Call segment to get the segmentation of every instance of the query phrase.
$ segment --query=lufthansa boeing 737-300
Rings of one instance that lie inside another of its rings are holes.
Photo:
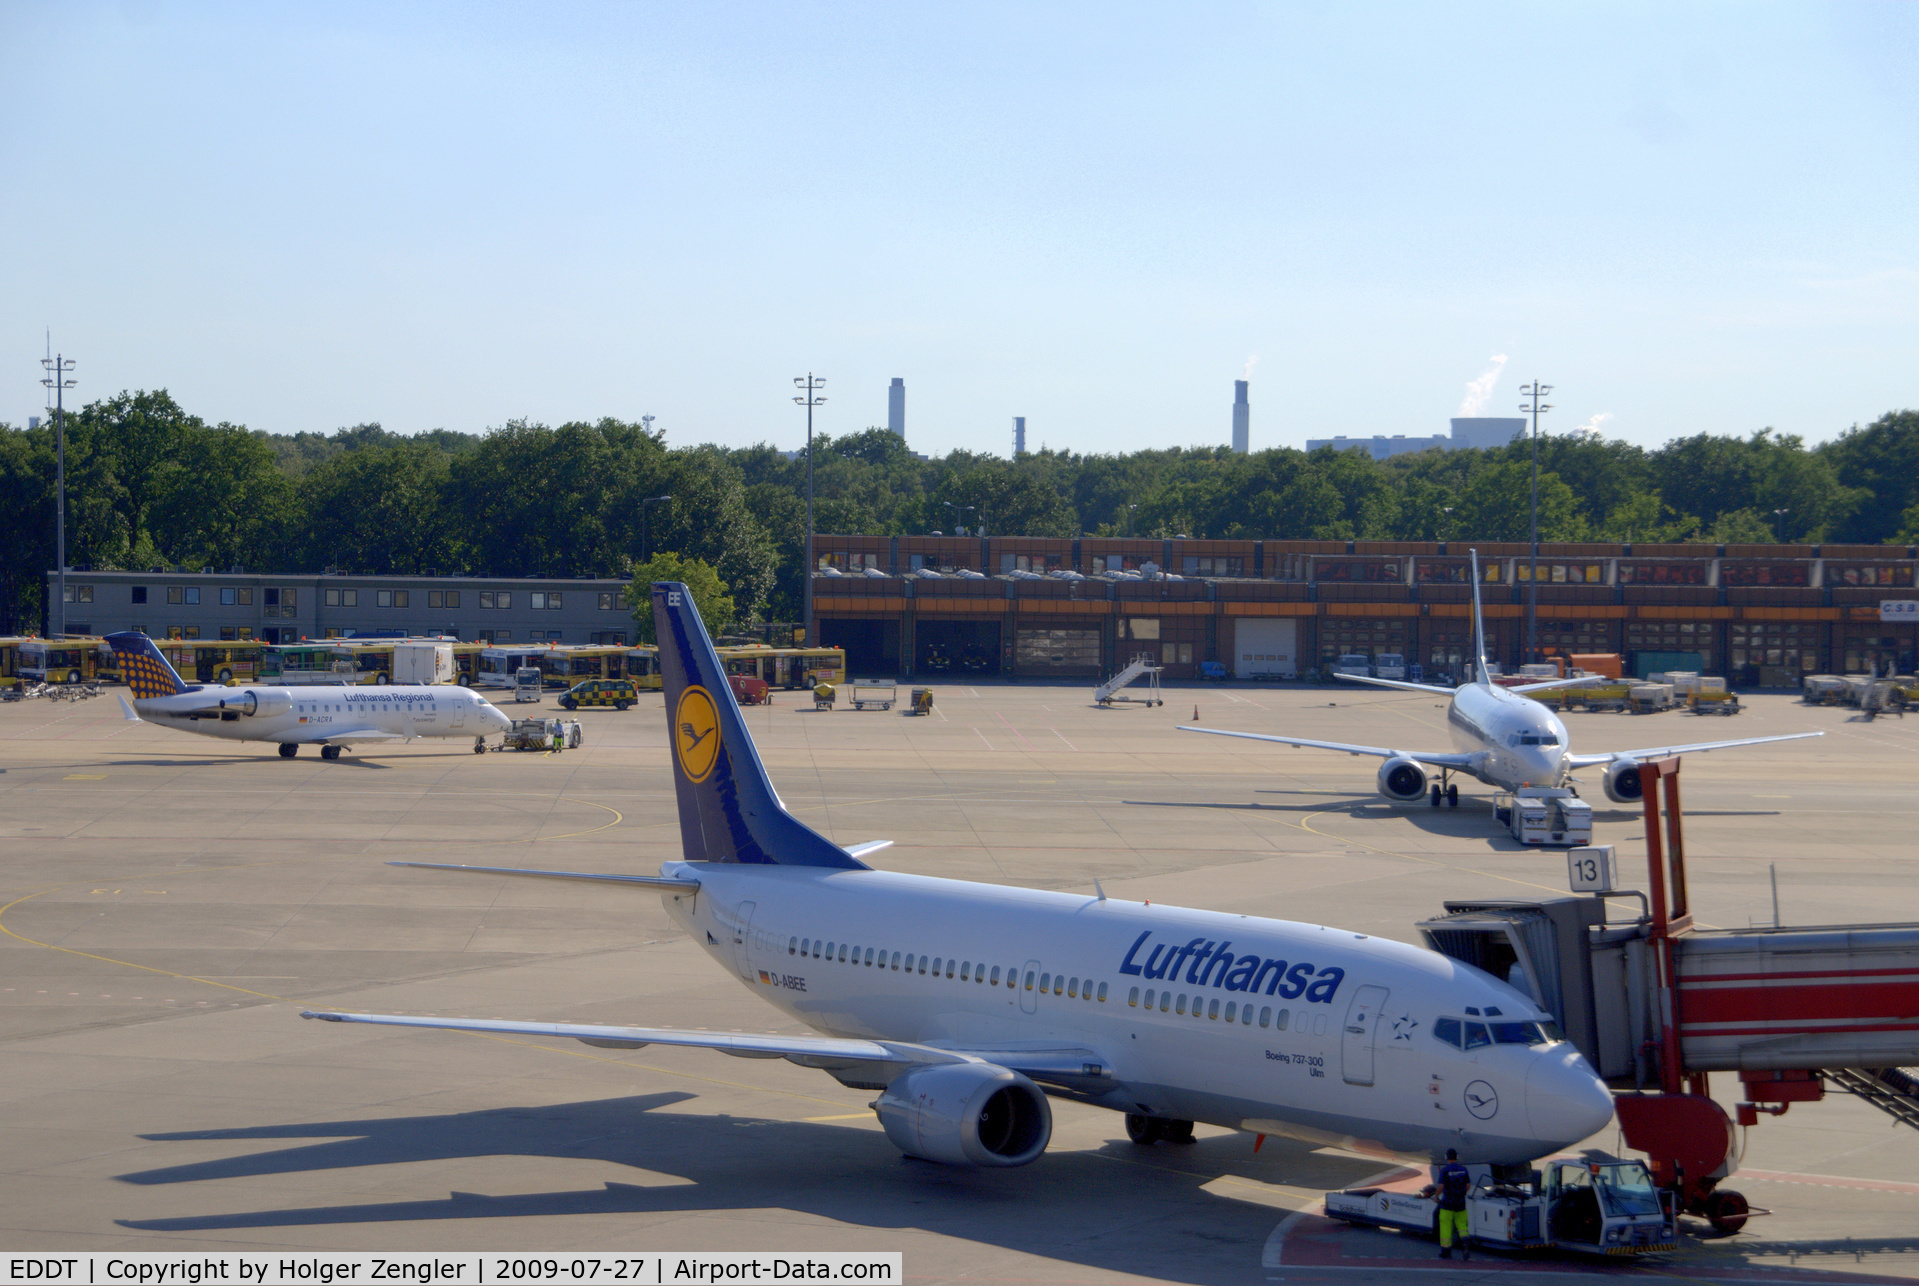
[[[663,863],[658,877],[396,862],[429,869],[595,881],[658,892],[669,915],[718,964],[782,1014],[819,1034],[777,1035],[628,1026],[307,1011],[316,1020],[570,1038],[612,1049],[695,1045],[746,1058],[783,1058],[878,1094],[873,1106],[891,1142],[910,1156],[953,1165],[1018,1166],[1037,1160],[1051,1139],[1049,1095],[1119,1111],[1134,1142],[1190,1139],[1195,1121],[1425,1163],[1454,1148],[1466,1162],[1525,1164],[1603,1130],[1614,1112],[1607,1088],[1531,997],[1486,972],[1434,951],[1322,925],[873,870],[861,860],[889,841],[840,847],[786,811],[768,778],[688,590],[659,582],[652,589],[684,860]]]
[[[458,686],[384,685],[373,687],[304,686],[298,687],[189,685],[184,682],[148,636],[137,631],[108,635],[105,640],[116,654],[135,700],[120,699],[126,719],[229,740],[278,743],[280,756],[293,758],[302,744],[319,744],[321,757],[330,761],[355,744],[432,737],[472,738],[477,748],[486,734],[507,731],[513,720],[479,694]]]
[[[1459,788],[1449,780],[1454,773],[1467,775],[1507,792],[1523,786],[1561,787],[1577,768],[1603,767],[1602,788],[1613,803],[1634,804],[1643,798],[1638,765],[1647,759],[1819,736],[1821,731],[1586,754],[1573,753],[1565,725],[1549,708],[1523,694],[1581,683],[1582,679],[1554,680],[1508,687],[1492,684],[1486,661],[1476,551],[1472,553],[1475,679],[1456,688],[1345,674],[1340,679],[1394,689],[1441,694],[1450,697],[1446,720],[1455,749],[1451,752],[1427,752],[1183,725],[1179,730],[1251,739],[1384,759],[1375,779],[1379,794],[1398,803],[1415,803],[1428,798],[1434,808],[1443,802],[1457,808]],[[1440,781],[1431,781],[1431,770],[1438,769]]]

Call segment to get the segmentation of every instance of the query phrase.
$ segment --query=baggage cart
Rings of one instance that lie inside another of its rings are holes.
[[[856,710],[864,710],[870,706],[883,710],[890,710],[897,697],[897,684],[875,680],[854,680],[852,688],[852,704]]]

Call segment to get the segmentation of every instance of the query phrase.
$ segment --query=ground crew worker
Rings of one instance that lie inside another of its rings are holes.
[[[563,747],[564,735],[562,725],[557,721],[553,724],[552,737],[552,752],[556,754],[560,753]]]
[[[1466,1239],[1469,1229],[1467,1216],[1466,1201],[1471,1182],[1471,1175],[1467,1168],[1458,1162],[1456,1149],[1448,1149],[1446,1163],[1437,1171],[1438,1207],[1438,1225],[1441,1248],[1439,1253],[1441,1258],[1450,1258],[1455,1231],[1459,1237],[1462,1259],[1470,1259],[1470,1248]]]

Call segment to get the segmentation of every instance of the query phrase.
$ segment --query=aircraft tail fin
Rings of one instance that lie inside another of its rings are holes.
[[[136,700],[176,695],[187,691],[188,687],[148,636],[136,630],[107,635],[104,640],[116,655],[124,678]]]
[[[1482,685],[1490,685],[1491,681],[1486,656],[1484,620],[1481,598],[1481,582],[1477,553],[1475,549],[1470,551],[1470,567],[1473,584],[1472,592],[1474,655],[1476,673],[1473,680]]]
[[[719,658],[685,584],[656,581],[651,594],[685,860],[868,869],[864,863],[793,816],[778,797],[758,755]]]

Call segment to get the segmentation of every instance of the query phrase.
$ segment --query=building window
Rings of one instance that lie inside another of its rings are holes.
[[[238,637],[242,640],[252,640],[254,637],[254,631],[252,626],[240,626],[238,629]]]
[[[178,639],[182,637],[182,628],[178,626],[168,626],[166,632],[167,639]]]
[[[376,594],[376,605],[380,607],[397,608],[406,608],[409,604],[409,591],[403,590],[378,590]]]
[[[147,604],[147,586],[132,586],[130,590],[132,604]]]
[[[78,586],[69,584],[66,588],[63,601],[67,603],[73,603],[77,602],[88,603],[92,602],[93,587],[89,585],[85,586]]]
[[[237,604],[237,590],[232,587],[222,587],[220,591],[220,605],[225,606],[233,606]]]
[[[1155,618],[1125,617],[1120,620],[1119,638],[1130,640],[1156,640],[1160,638],[1160,620]]]
[[[171,605],[178,605],[184,603],[184,588],[180,586],[168,586],[167,591],[167,603]]]
[[[530,592],[530,607],[534,610],[545,610],[546,592]]]
[[[298,605],[298,592],[296,588],[290,587],[283,587],[280,591],[280,602],[285,616],[291,616]]]
[[[459,591],[428,591],[428,608],[459,608]]]
[[[185,626],[180,637],[190,640],[196,640],[200,638],[200,629],[196,626]]]
[[[562,607],[562,594],[559,592],[549,592],[547,596],[547,606],[549,610],[560,610]]]
[[[491,632],[493,641],[506,641],[511,639],[513,633],[509,630],[504,629]]]
[[[184,588],[184,600],[186,605],[200,605],[200,587],[190,586]]]
[[[484,609],[489,608],[510,609],[512,605],[512,593],[508,591],[480,591],[479,598],[479,606]]]
[[[1837,565],[1828,561],[1823,572],[1823,582],[1825,586],[1894,587],[1911,587],[1914,583],[1914,568],[1910,565]]]
[[[1635,584],[1704,585],[1706,576],[1706,564],[1702,559],[1683,562],[1636,562],[1623,560],[1619,563],[1618,579],[1621,584]]]
[[[357,607],[357,589],[348,589],[329,588],[324,591],[324,605],[328,607]]]
[[[220,637],[221,641],[237,641],[238,635],[237,627],[231,626],[222,626],[220,629]]]
[[[598,605],[600,610],[616,610],[621,606],[618,592],[603,591],[598,594]]]

